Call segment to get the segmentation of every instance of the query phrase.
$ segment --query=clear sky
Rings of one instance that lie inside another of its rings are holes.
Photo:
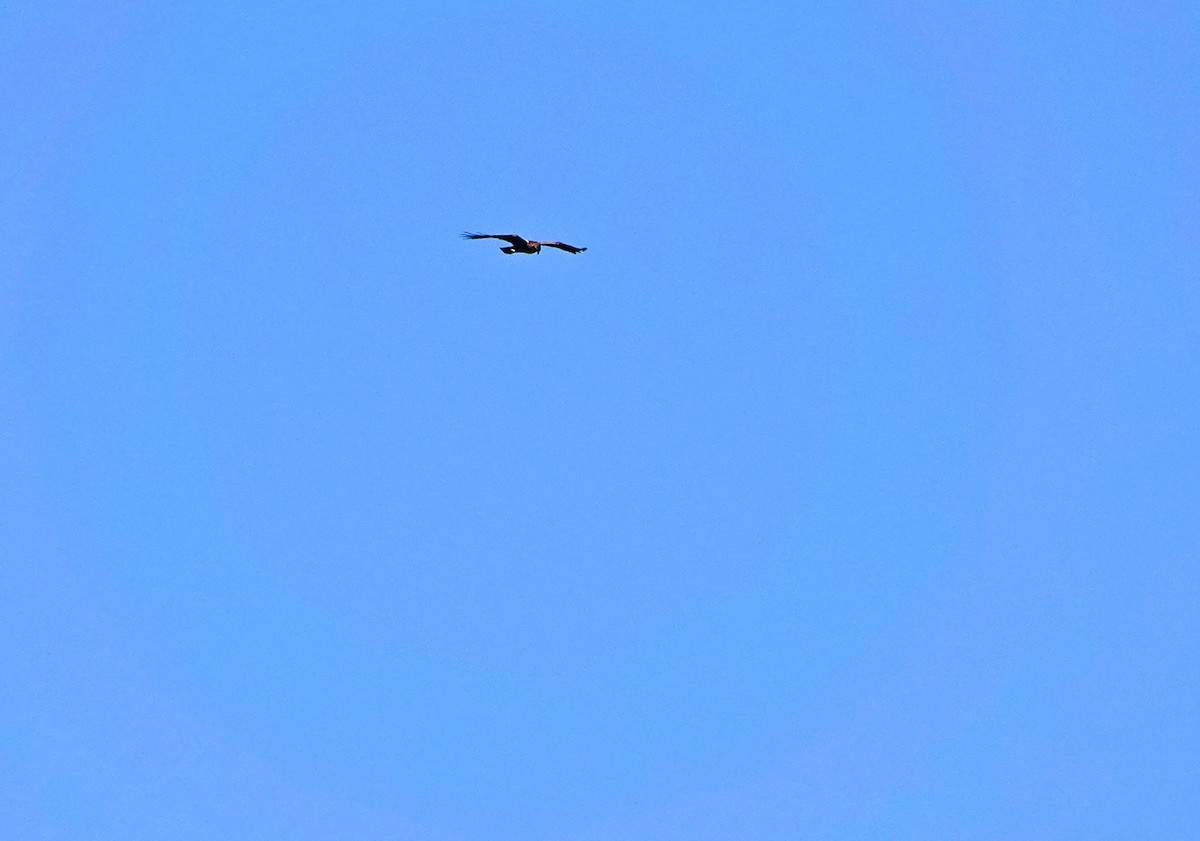
[[[790,839],[1200,838],[1200,6],[1190,2],[474,3],[9,0],[0,12],[0,834],[12,839],[377,839],[535,841]],[[504,257],[495,241],[461,241],[465,229],[587,245],[587,253]]]

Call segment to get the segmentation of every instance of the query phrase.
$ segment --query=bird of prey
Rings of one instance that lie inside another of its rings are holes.
[[[580,253],[587,250],[586,246],[582,248],[559,242],[543,242],[528,240],[514,234],[492,235],[468,232],[464,232],[461,237],[469,239],[497,239],[507,241],[510,245],[499,249],[506,254],[539,254],[542,247],[553,247],[574,254]]]

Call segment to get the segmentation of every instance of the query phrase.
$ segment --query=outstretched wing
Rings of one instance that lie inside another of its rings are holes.
[[[560,249],[573,254],[581,253],[588,249],[585,247],[577,247],[560,242],[543,242],[540,244],[544,247],[551,247]]]
[[[529,242],[520,236],[510,234],[502,235],[492,235],[468,232],[464,232],[461,237],[469,239],[485,239],[489,238],[503,240],[508,242],[513,246],[519,248],[529,248]]]

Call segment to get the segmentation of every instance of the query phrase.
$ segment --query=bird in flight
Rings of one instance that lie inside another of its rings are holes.
[[[510,245],[499,249],[506,254],[539,254],[542,247],[553,247],[574,254],[580,253],[587,250],[586,246],[582,248],[559,242],[543,242],[528,240],[514,234],[492,235],[468,232],[463,232],[462,237],[468,239],[497,239],[507,241]]]

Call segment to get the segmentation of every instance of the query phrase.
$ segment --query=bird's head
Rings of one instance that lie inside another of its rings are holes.
[[[533,242],[531,245],[535,254],[540,254],[541,250],[541,244],[537,242]]]

